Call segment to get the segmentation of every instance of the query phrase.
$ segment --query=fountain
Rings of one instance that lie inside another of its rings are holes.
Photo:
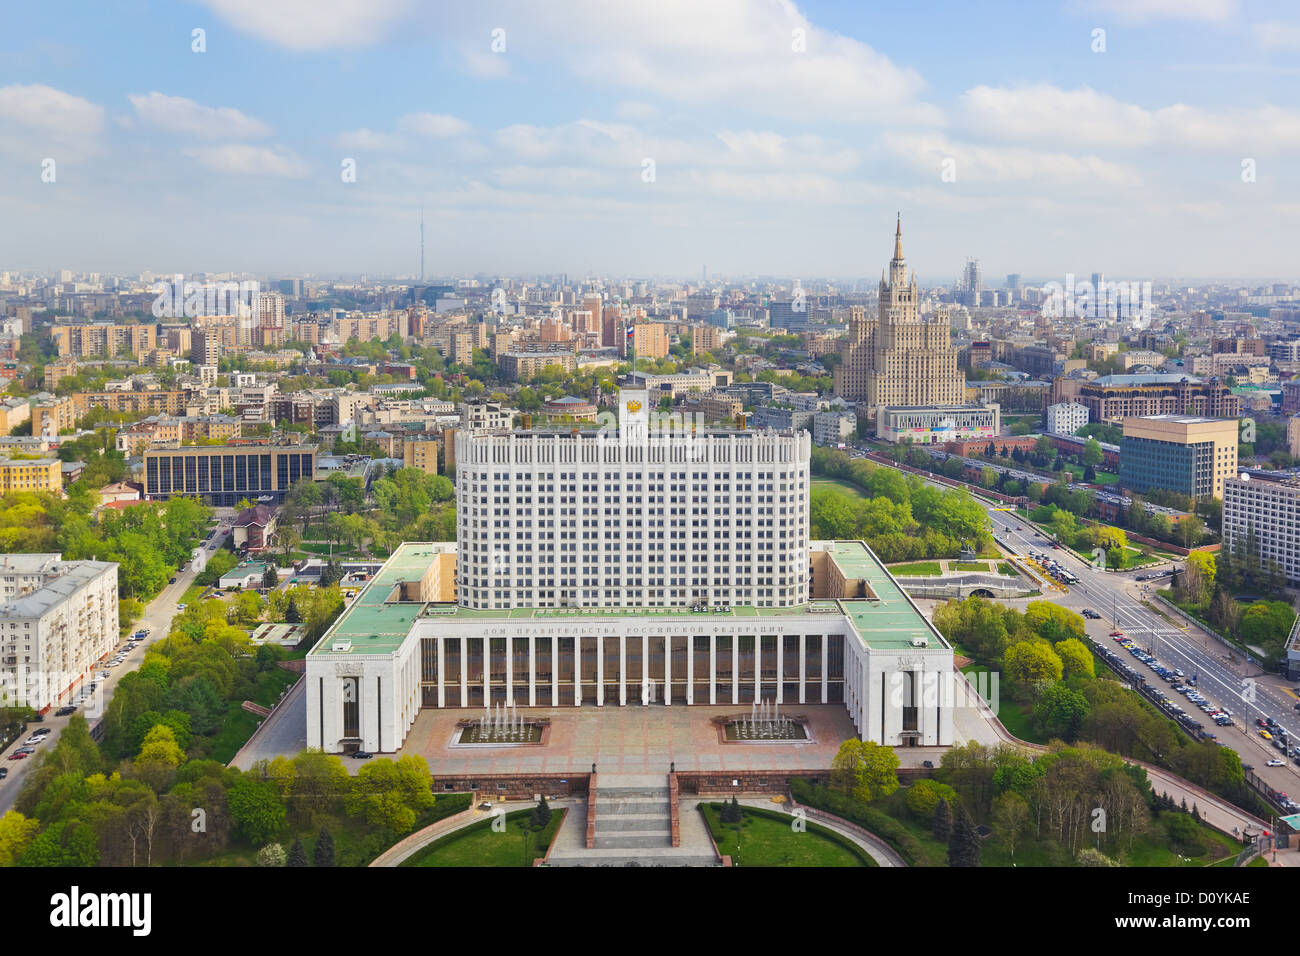
[[[812,739],[803,722],[782,714],[775,700],[761,698],[752,702],[748,716],[741,715],[728,720],[725,725],[725,739],[733,741],[756,742],[791,741],[806,741]]]
[[[542,741],[542,727],[549,721],[530,721],[520,712],[516,703],[512,701],[499,701],[494,705],[489,702],[485,703],[482,716],[460,724],[453,742],[457,744],[484,745],[503,745],[513,743],[538,743]]]

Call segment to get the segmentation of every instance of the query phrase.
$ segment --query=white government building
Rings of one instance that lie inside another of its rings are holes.
[[[747,711],[752,701],[845,705],[862,738],[892,745],[951,744],[953,652],[862,541],[808,541],[809,439],[806,432],[687,431],[655,427],[644,391],[622,391],[619,428],[595,432],[457,436],[459,542],[402,544],[307,658],[307,745],[331,752],[396,750],[423,707],[481,709],[499,702],[525,707],[709,705]]]
[[[10,703],[28,706],[40,711],[59,703],[119,641],[117,563],[88,560],[64,562],[58,553],[0,555],[0,687]]]

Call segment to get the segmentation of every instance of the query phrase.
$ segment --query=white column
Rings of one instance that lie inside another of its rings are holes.
[[[468,699],[468,638],[461,637],[460,640],[460,660],[461,664],[460,671],[461,701],[461,706],[465,707],[469,706]]]
[[[604,706],[604,685],[603,674],[604,650],[604,643],[607,636],[598,636],[596,640],[596,648],[597,652],[596,661],[596,698],[597,706]]]
[[[778,704],[784,703],[783,697],[784,683],[783,676],[784,634],[777,634],[776,639],[776,695],[775,699]]]
[[[738,691],[740,678],[739,677],[739,636],[732,635],[732,693],[731,695],[733,703],[740,701]]]
[[[559,687],[559,664],[558,660],[559,648],[559,637],[550,637],[551,646],[552,689],[551,700],[551,706],[556,707],[561,706]],[[575,638],[575,648],[578,644],[579,638]]]
[[[515,705],[513,686],[513,668],[514,638],[509,636],[505,638],[505,651],[504,660],[505,672],[506,700],[507,706]],[[487,645],[490,649],[490,639]]]
[[[575,650],[574,675],[574,706],[581,706],[582,667],[581,665],[582,657],[582,637],[575,636],[574,640]]]
[[[687,668],[686,701],[688,707],[694,703],[694,635],[688,635],[686,639]]]
[[[709,702],[712,706],[717,704],[716,695],[717,667],[717,634],[710,634],[710,670],[709,693]]]
[[[823,634],[821,638],[821,692],[820,703],[826,703],[828,698],[828,657],[829,635]]]
[[[761,701],[762,689],[762,654],[761,650],[762,638],[761,634],[754,635],[754,656],[755,670],[754,677],[755,689],[754,700]]]
[[[806,704],[806,652],[807,634],[800,634],[799,639],[799,698],[798,702],[801,704]]]
[[[671,705],[671,699],[672,675],[671,666],[674,636],[670,634],[665,637],[665,653],[664,686],[662,701],[665,706]]]
[[[437,682],[437,705],[440,709],[445,707],[445,660],[444,639],[439,638],[436,642],[437,652],[438,684]]]
[[[528,704],[531,708],[536,706],[536,658],[535,637],[530,635],[528,639],[528,644],[529,666],[528,670],[529,676],[529,699]]]

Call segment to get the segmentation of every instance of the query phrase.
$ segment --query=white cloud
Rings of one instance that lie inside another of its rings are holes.
[[[1113,15],[1126,22],[1144,22],[1181,19],[1212,22],[1226,20],[1239,12],[1239,0],[1092,0],[1085,5],[1089,11]]]
[[[616,108],[616,114],[620,119],[630,122],[646,122],[658,119],[661,115],[661,110],[654,105],[638,101],[627,100],[619,103]]]
[[[181,151],[212,171],[227,174],[267,177],[301,178],[309,171],[306,164],[289,150],[240,144],[229,144],[216,147],[188,148]]]
[[[1041,151],[1017,147],[990,147],[953,142],[936,133],[891,131],[881,137],[884,151],[920,170],[929,171],[938,182],[946,160],[954,160],[955,182],[996,183],[1011,182],[1050,185],[1089,183],[1113,186],[1133,185],[1139,179],[1131,168],[1093,156]]]
[[[88,100],[45,85],[12,85],[0,87],[0,121],[10,121],[31,129],[54,135],[60,139],[75,140],[98,135],[102,128],[104,119],[104,108]]]
[[[168,131],[214,138],[233,139],[259,138],[270,134],[270,129],[266,124],[231,107],[212,108],[183,97],[170,96],[155,91],[145,95],[132,95],[128,97],[135,111],[136,117],[148,124]]]
[[[406,16],[413,6],[410,0],[249,0],[198,0],[237,30],[278,46],[299,51],[368,46],[386,37],[397,23]]]
[[[1094,149],[1130,149],[1157,146],[1174,146],[1209,151],[1239,151],[1243,146],[1273,149],[1300,147],[1300,113],[1268,105],[1250,109],[1211,111],[1179,103],[1152,111],[1087,88],[1067,90],[1045,84],[1012,89],[978,86],[961,95],[962,125],[968,132],[1012,141],[1079,145]]]
[[[440,138],[464,135],[470,128],[468,124],[456,117],[442,114],[426,113],[407,114],[398,120],[398,128],[404,131],[424,136]]]
[[[356,130],[340,133],[336,138],[336,143],[340,148],[359,151],[393,151],[403,148],[404,144],[400,137],[390,134],[373,131],[364,127]]]
[[[1277,21],[1269,21],[1255,24],[1254,29],[1257,41],[1262,48],[1273,50],[1295,51],[1300,49],[1300,27],[1294,24]]]

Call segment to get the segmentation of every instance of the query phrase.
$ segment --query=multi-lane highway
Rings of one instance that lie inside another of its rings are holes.
[[[1118,646],[1107,635],[1117,628],[1166,666],[1197,677],[1197,689],[1214,704],[1233,712],[1234,727],[1217,727],[1191,703],[1184,704],[1171,689],[1165,693],[1242,756],[1242,763],[1253,766],[1258,776],[1277,790],[1300,796],[1300,767],[1257,735],[1256,718],[1272,718],[1282,726],[1300,730],[1300,714],[1293,709],[1298,700],[1275,675],[1263,675],[1238,652],[1197,626],[1177,627],[1141,603],[1142,585],[1130,574],[1108,572],[1094,567],[1064,549],[1049,551],[1055,560],[1080,580],[1066,591],[1044,592],[1048,599],[1077,612],[1089,607],[1102,615],[1102,620],[1087,621],[1089,636],[1114,649]],[[1024,520],[990,505],[989,512],[997,541],[1009,554],[1021,556],[1050,549],[1050,541]],[[1284,767],[1268,768],[1266,760],[1284,758]],[[1164,684],[1152,673],[1148,679],[1160,686]],[[1141,672],[1146,666],[1133,662]]]
[[[78,712],[84,716],[92,727],[101,719],[121,675],[134,669],[142,663],[147,647],[154,641],[167,635],[185,590],[192,584],[197,572],[192,561],[187,563],[185,571],[177,574],[174,583],[169,583],[147,607],[143,617],[133,625],[132,632],[148,629],[148,635],[115,667],[110,668],[101,663],[85,677],[86,686],[93,682],[96,686],[93,692],[75,691],[71,700],[59,703],[78,703]],[[27,733],[0,755],[0,766],[8,769],[7,777],[0,779],[0,815],[12,808],[23,785],[32,758],[9,761],[9,755],[22,746],[30,733],[39,728],[46,728],[51,732],[37,748],[38,753],[52,748],[72,717],[55,717],[52,709],[43,722],[30,724]],[[231,530],[232,518],[226,516],[219,521],[211,540],[200,543],[209,557],[222,545]]]

